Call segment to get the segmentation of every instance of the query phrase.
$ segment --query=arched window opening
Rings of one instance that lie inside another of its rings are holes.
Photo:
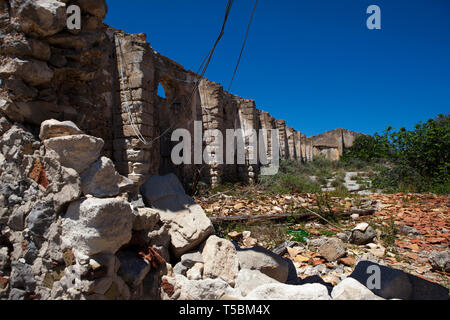
[[[164,88],[162,84],[160,83],[162,82],[159,82],[157,91],[157,95],[161,98],[167,99],[166,98],[166,93]]]

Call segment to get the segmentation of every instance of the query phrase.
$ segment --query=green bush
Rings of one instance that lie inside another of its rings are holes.
[[[376,134],[372,137],[368,136],[361,136],[356,139],[354,145],[343,154],[342,161],[347,163],[358,161],[369,162],[378,166],[378,174],[374,180],[374,187],[394,192],[433,192],[441,194],[450,194],[449,183],[450,151],[450,117],[441,115],[436,119],[431,119],[424,123],[420,122],[411,130],[402,129],[395,131],[389,127],[380,135]],[[380,166],[380,162],[385,164]]]

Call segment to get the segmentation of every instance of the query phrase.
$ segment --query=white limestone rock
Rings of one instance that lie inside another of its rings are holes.
[[[153,230],[156,225],[160,220],[159,212],[151,208],[138,208],[133,212],[135,212],[133,226],[133,230],[139,231],[146,230]]]
[[[283,258],[276,254],[262,247],[256,246],[256,247],[245,249],[237,249],[237,255],[239,262],[240,268],[243,269],[257,270],[270,277],[282,283],[286,282],[288,278],[289,268],[289,264]]]
[[[141,192],[143,197],[147,204],[151,205],[159,213],[161,221],[170,226],[169,232],[171,239],[171,248],[174,255],[178,257],[200,244],[210,235],[214,233],[213,225],[203,210],[200,205],[196,204],[191,198],[186,195],[182,186],[177,177],[173,173],[165,176],[154,176],[149,178],[141,187]]]
[[[62,242],[65,247],[72,248],[73,252],[82,256],[90,256],[100,253],[114,253],[123,245],[127,243],[131,240],[132,223],[132,210],[130,204],[123,199],[117,198],[104,199],[90,198],[72,203],[63,217],[62,222]]]
[[[215,236],[210,236],[203,246],[202,255],[204,263],[203,278],[220,278],[234,287],[234,282],[239,270],[239,262],[238,260],[235,246],[229,241]]]
[[[297,286],[293,285],[279,284],[266,284],[256,288],[248,294],[245,298],[247,300],[331,300],[330,296],[328,295],[328,291],[326,287],[320,284],[308,284]]]
[[[355,279],[348,277],[342,281],[336,286],[333,289],[331,295],[334,300],[385,300],[382,298],[377,296],[370,290]]]
[[[179,300],[218,300],[225,296],[235,296],[236,294],[235,290],[224,281],[220,279],[189,280],[182,275],[175,275],[176,283],[175,290],[180,292]]]
[[[92,164],[88,169],[84,171],[81,175],[82,190],[85,195],[91,195],[100,198],[113,197],[119,195],[119,185],[121,181],[121,177],[117,172],[115,168],[114,164],[110,159],[105,157],[101,157],[101,158]]]
[[[280,283],[257,270],[241,269],[238,274],[235,280],[235,288],[239,289],[243,296],[247,296],[251,291],[262,285],[273,283]]]
[[[57,154],[59,162],[66,167],[74,169],[80,174],[88,168],[94,162],[99,158],[104,142],[102,139],[86,135],[74,135],[70,136],[66,136],[48,139],[44,141],[45,148],[52,150]]]
[[[41,127],[39,137],[41,141],[43,141],[52,138],[67,136],[73,135],[84,134],[72,121],[65,121],[61,122],[55,119],[51,119],[45,121],[41,123]]]

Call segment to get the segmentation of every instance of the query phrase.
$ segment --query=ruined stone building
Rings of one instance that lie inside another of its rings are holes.
[[[224,90],[222,86],[198,75],[155,51],[147,41],[145,34],[127,34],[102,23],[108,9],[104,1],[47,1],[43,6],[34,1],[21,5],[20,1],[0,0],[0,26],[1,30],[0,59],[1,94],[0,111],[11,120],[24,124],[36,130],[45,119],[71,120],[87,133],[102,138],[105,142],[105,155],[113,159],[119,172],[140,185],[148,176],[173,172],[186,184],[193,180],[195,175],[209,183],[216,184],[226,180],[252,181],[259,170],[259,164],[229,165],[185,165],[175,166],[171,161],[171,151],[176,142],[171,142],[171,133],[176,129],[183,128],[194,134],[194,121],[203,121],[203,130],[218,129],[225,135],[225,129],[242,129],[247,141],[253,129],[279,129],[279,151],[282,159],[294,159],[302,162],[311,161],[315,154],[323,154],[335,160],[342,152],[342,148],[351,144],[353,136],[347,131],[329,135],[327,139],[336,137],[336,141],[329,143],[318,137],[311,139],[256,107],[255,101],[238,97]],[[82,12],[82,30],[68,30],[66,24],[66,9],[71,4],[80,5]],[[160,84],[165,88],[165,98],[158,96],[158,88]],[[265,146],[270,155],[271,143],[268,138]],[[206,140],[203,145],[214,143],[212,139]]]
[[[351,147],[357,137],[364,134],[351,131],[344,129],[335,129],[313,137],[311,139],[313,147],[313,156],[321,155],[331,160],[338,160],[343,153],[345,149]]]

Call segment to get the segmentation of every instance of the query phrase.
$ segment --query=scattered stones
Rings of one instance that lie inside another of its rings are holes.
[[[385,300],[377,296],[371,291],[366,287],[356,280],[352,278],[346,278],[345,280],[341,281],[338,285],[333,288],[331,295],[334,300]]]
[[[308,284],[297,286],[292,285],[280,284],[272,283],[274,284],[266,284],[258,287],[249,293],[245,298],[247,300],[331,300],[326,287],[320,284]]]
[[[141,187],[141,191],[145,201],[158,211],[160,216],[161,221],[170,226],[169,232],[171,240],[171,246],[174,256],[179,257],[198,245],[214,232],[213,225],[204,212],[202,208],[186,195],[182,186],[177,177],[173,173],[165,176],[154,176],[148,179]]]
[[[332,238],[327,241],[320,247],[318,252],[322,256],[328,261],[334,261],[345,256],[346,254],[346,247],[342,240],[336,238]]]
[[[236,249],[232,243],[228,240],[219,238],[216,236],[210,236],[203,246],[202,253],[204,264],[203,278],[220,278],[233,286],[239,269],[239,262],[237,256]]]
[[[20,289],[14,288],[10,290],[9,298],[7,299],[12,300],[18,301],[21,300],[25,300],[26,296],[26,291]]]
[[[339,262],[345,265],[345,266],[352,267],[355,265],[356,261],[354,257],[349,256],[347,257],[346,257],[338,259],[338,263]]]
[[[187,253],[181,256],[181,263],[188,268],[192,268],[195,264],[200,263],[204,263],[203,256],[200,252],[190,252],[192,253]]]
[[[286,253],[287,253],[287,247],[292,247],[296,245],[298,243],[291,241],[286,241],[284,242],[272,251],[276,254],[282,256]]]
[[[257,270],[266,275],[284,284],[288,278],[289,269],[289,265],[284,259],[270,251],[262,247],[256,246],[256,247],[245,249],[237,249],[237,257],[239,261],[239,265],[241,269]]]
[[[362,223],[358,225],[353,229],[350,239],[350,243],[358,245],[364,245],[373,242],[373,241],[377,235],[377,234],[373,228],[366,223]]]
[[[401,225],[399,228],[399,233],[405,235],[411,236],[415,236],[420,235],[420,233],[417,229],[410,227],[406,225]]]
[[[308,245],[312,247],[320,247],[328,241],[328,238],[326,237],[319,237],[321,238],[312,239],[308,241]]]

